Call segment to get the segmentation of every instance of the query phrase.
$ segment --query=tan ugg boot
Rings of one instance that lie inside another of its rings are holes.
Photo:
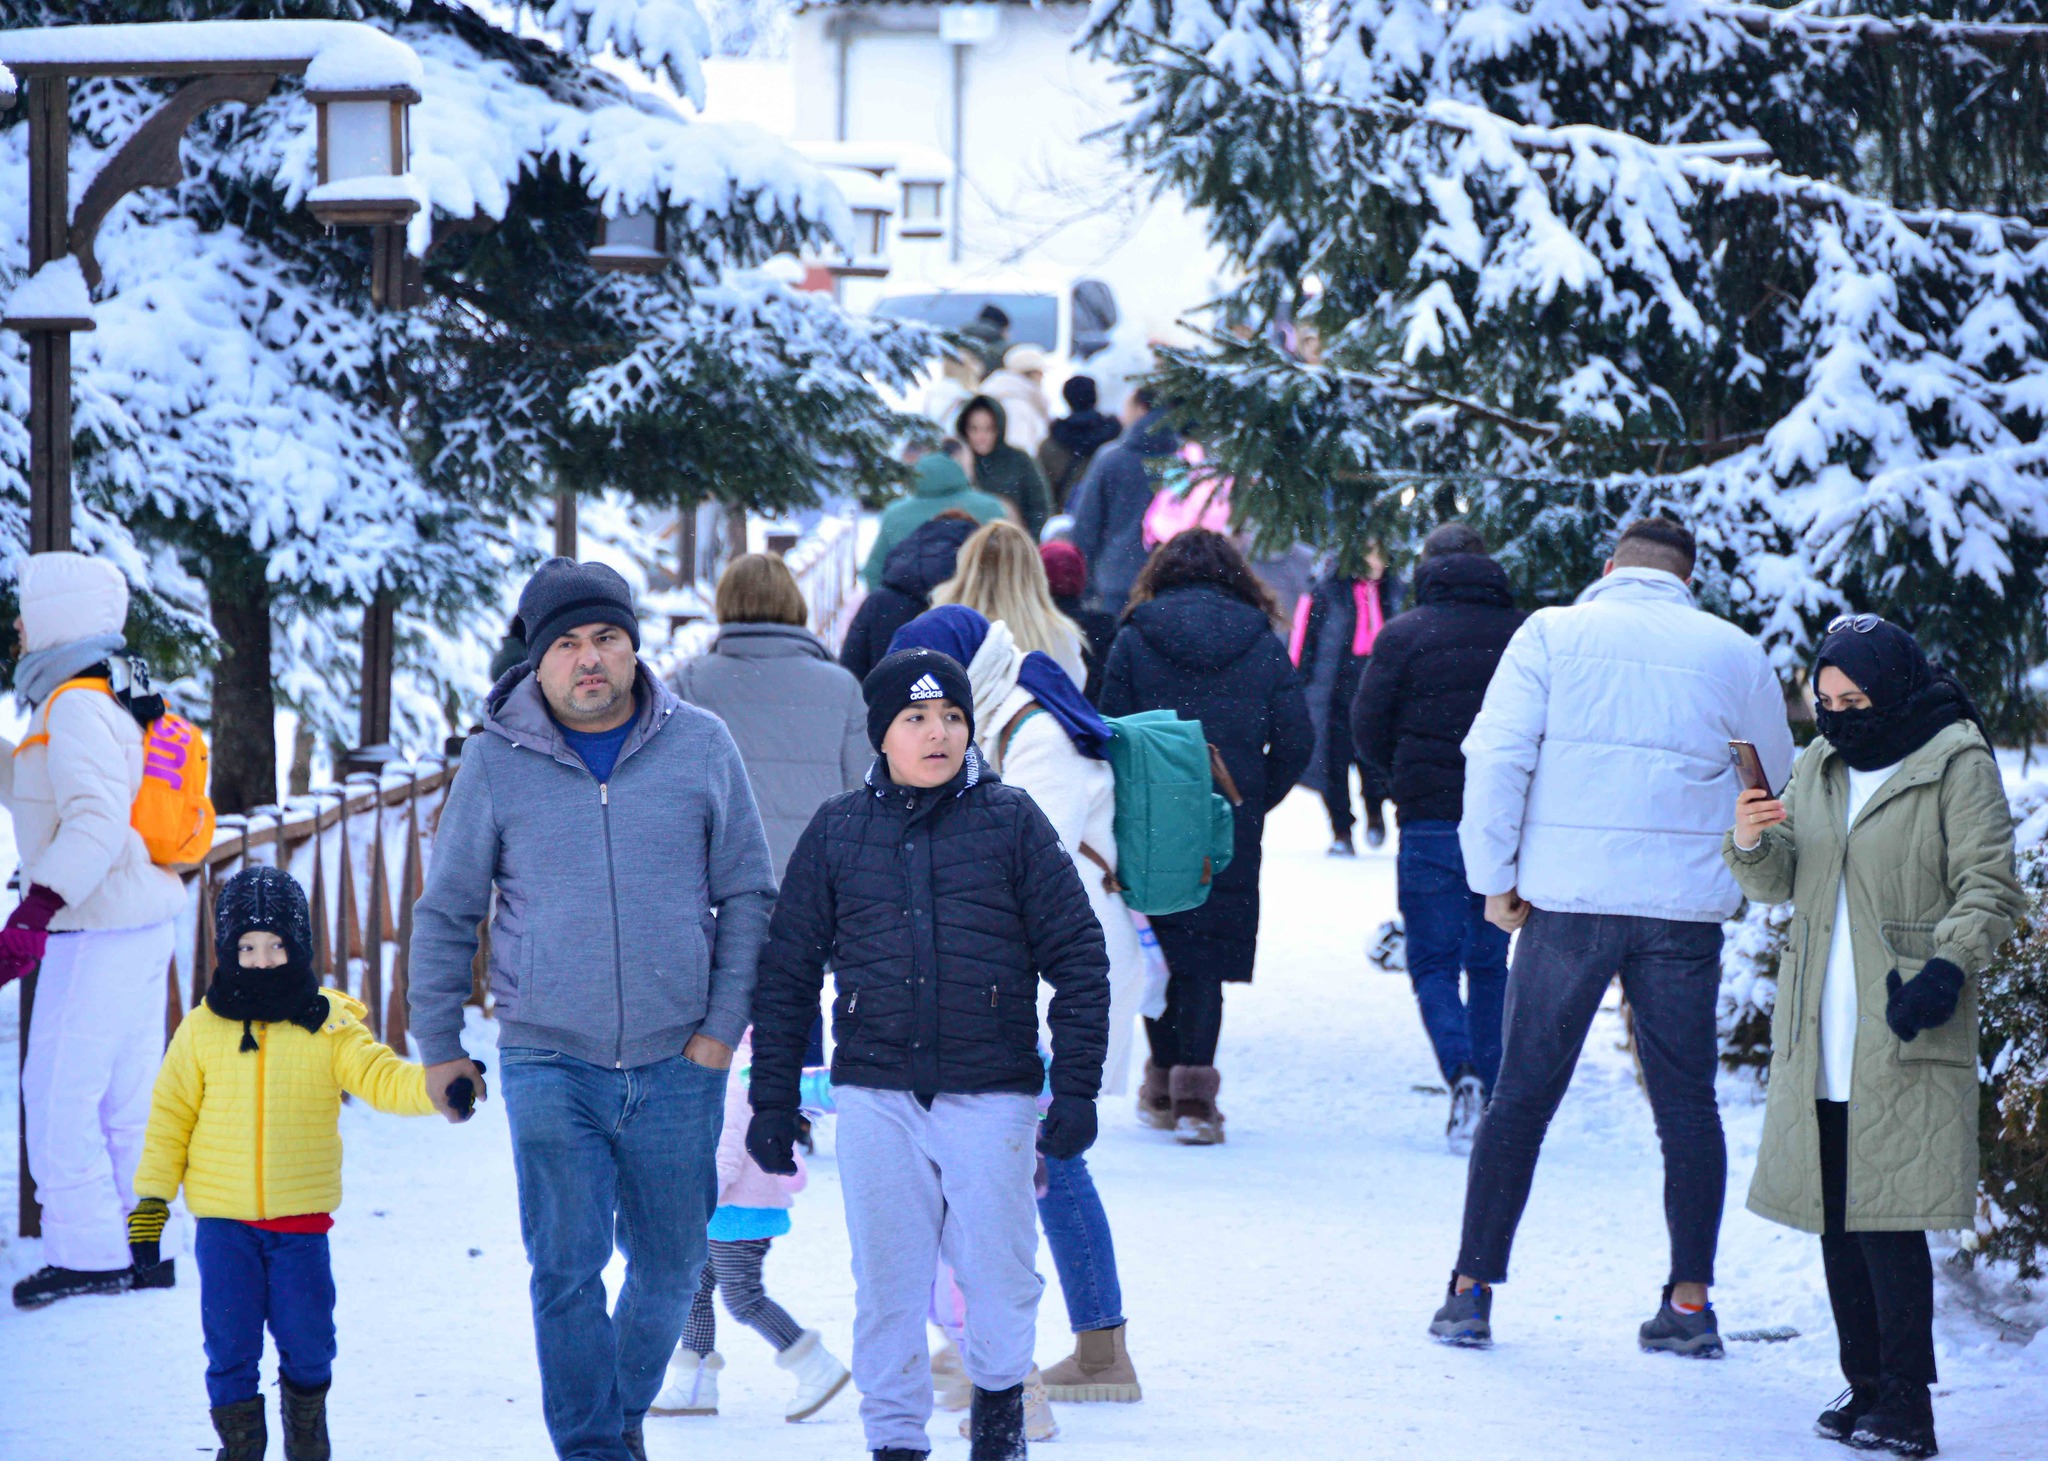
[[[1213,1066],[1174,1066],[1169,1073],[1175,1139],[1183,1145],[1211,1145],[1224,1143],[1224,1117],[1214,1102],[1220,1088],[1220,1072]]]
[[[1110,1328],[1077,1333],[1075,1353],[1042,1372],[1048,1399],[1055,1402],[1085,1403],[1100,1402],[1130,1403],[1143,1399],[1135,1369],[1126,1352],[1126,1325]]]
[[[1173,1130],[1174,1122],[1168,1072],[1147,1060],[1144,1066],[1143,1079],[1137,1094],[1137,1111],[1142,1123],[1155,1129]]]

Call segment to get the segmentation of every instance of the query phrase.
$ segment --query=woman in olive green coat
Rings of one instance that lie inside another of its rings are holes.
[[[1837,619],[1816,657],[1817,719],[1822,734],[1801,756],[1780,801],[1761,791],[1744,792],[1724,854],[1751,900],[1794,903],[1795,918],[1779,974],[1765,1128],[1747,1205],[1762,1216],[1822,1236],[1823,1257],[1848,1391],[1817,1418],[1819,1433],[1867,1449],[1914,1457],[1936,1454],[1929,1390],[1934,1380],[1932,1272],[1924,1230],[1970,1228],[1976,1207],[1978,1114],[1976,977],[2012,931],[2023,901],[2013,873],[2012,822],[1998,769],[1969,700],[1952,676],[1932,667],[1909,634],[1871,614]]]

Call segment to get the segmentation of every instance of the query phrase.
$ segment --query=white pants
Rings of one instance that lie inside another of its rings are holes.
[[[174,946],[174,926],[169,921],[136,929],[51,934],[37,979],[27,1057],[22,1074],[29,1163],[42,1207],[44,1262],[64,1268],[102,1272],[131,1266],[125,1226],[164,1043],[167,974]]]
[[[911,1093],[842,1086],[837,1088],[837,1151],[857,1285],[853,1369],[869,1449],[928,1450],[926,1428],[933,1406],[925,1323],[937,1263],[943,1255],[967,1301],[962,1364],[973,1384],[992,1391],[1022,1382],[1032,1366],[1037,1311],[1045,1282],[1036,1272],[1037,1214],[1033,1188],[1038,1123],[1035,1098],[1018,1094],[938,1095],[927,1112]]]

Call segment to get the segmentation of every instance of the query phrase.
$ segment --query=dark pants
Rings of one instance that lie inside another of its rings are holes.
[[[1597,1009],[1611,980],[1618,974],[1634,1016],[1637,1048],[1663,1154],[1665,1212],[1671,1247],[1670,1281],[1711,1283],[1726,1182],[1726,1149],[1715,1096],[1717,1057],[1716,1015],[1721,926],[1632,916],[1556,913],[1533,910],[1519,937],[1506,990],[1503,1058],[1492,1096],[1477,1131],[1470,1161],[1458,1273],[1485,1283],[1505,1281],[1513,1237],[1526,1204],[1543,1137],[1569,1082]]]
[[[327,1234],[275,1233],[229,1219],[204,1218],[197,1221],[194,1254],[199,1270],[203,1343],[208,1362],[206,1381],[210,1406],[219,1407],[258,1397],[264,1329],[267,1323],[278,1350],[280,1375],[302,1389],[327,1385],[337,1351],[334,1319],[335,1293]]]
[[[1502,1011],[1507,973],[1508,935],[1484,920],[1484,899],[1468,887],[1456,823],[1444,821],[1403,822],[1397,866],[1400,909],[1405,930],[1407,964],[1420,1012],[1446,1083],[1454,1080],[1460,1067],[1470,1065],[1487,1091],[1494,1086],[1501,1060]],[[1460,995],[1460,971],[1465,979],[1464,997]]]
[[[500,1048],[500,1081],[510,1125],[522,1234],[532,1272],[530,1286],[546,1426],[563,1461],[630,1461],[622,1431],[639,1423],[661,1384],[698,1286],[717,1189],[715,1150],[723,1120],[726,1074],[678,1057],[630,1069],[611,1069],[540,1048]],[[603,1274],[615,1247],[626,1257],[625,1278],[609,1313]]]
[[[1924,1231],[1852,1233],[1846,1230],[1847,1103],[1817,1100],[1825,1230],[1821,1241],[1825,1275],[1837,1329],[1841,1368],[1849,1384],[1874,1386],[1886,1378],[1931,1386],[1937,1379],[1932,1333],[1933,1291],[1931,1260]]]
[[[715,1292],[722,1292],[728,1312],[741,1323],[755,1330],[780,1353],[795,1345],[803,1337],[803,1328],[766,1293],[762,1272],[773,1240],[764,1238],[733,1241],[709,1240],[708,1255],[684,1330],[683,1347],[700,1355],[710,1354],[716,1346],[716,1323],[712,1300]]]
[[[1154,1065],[1164,1070],[1176,1065],[1214,1066],[1223,1014],[1223,981],[1204,971],[1186,972],[1173,966],[1169,958],[1169,977],[1165,1010],[1159,1018],[1144,1020]]]
[[[1114,1328],[1125,1322],[1111,1228],[1084,1156],[1065,1159],[1049,1156],[1044,1159],[1047,1178],[1047,1193],[1038,1199],[1039,1214],[1059,1277],[1071,1327],[1075,1333]]]
[[[1347,698],[1333,708],[1327,729],[1322,794],[1334,838],[1349,841],[1355,822],[1351,798],[1351,771],[1356,768],[1369,825],[1382,825],[1382,804],[1391,796],[1388,787],[1374,769],[1356,756],[1349,733]]]

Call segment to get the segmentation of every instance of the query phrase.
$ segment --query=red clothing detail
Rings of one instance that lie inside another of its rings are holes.
[[[263,1220],[245,1220],[245,1225],[261,1230],[282,1233],[323,1234],[332,1230],[334,1221],[330,1213],[310,1213]]]

